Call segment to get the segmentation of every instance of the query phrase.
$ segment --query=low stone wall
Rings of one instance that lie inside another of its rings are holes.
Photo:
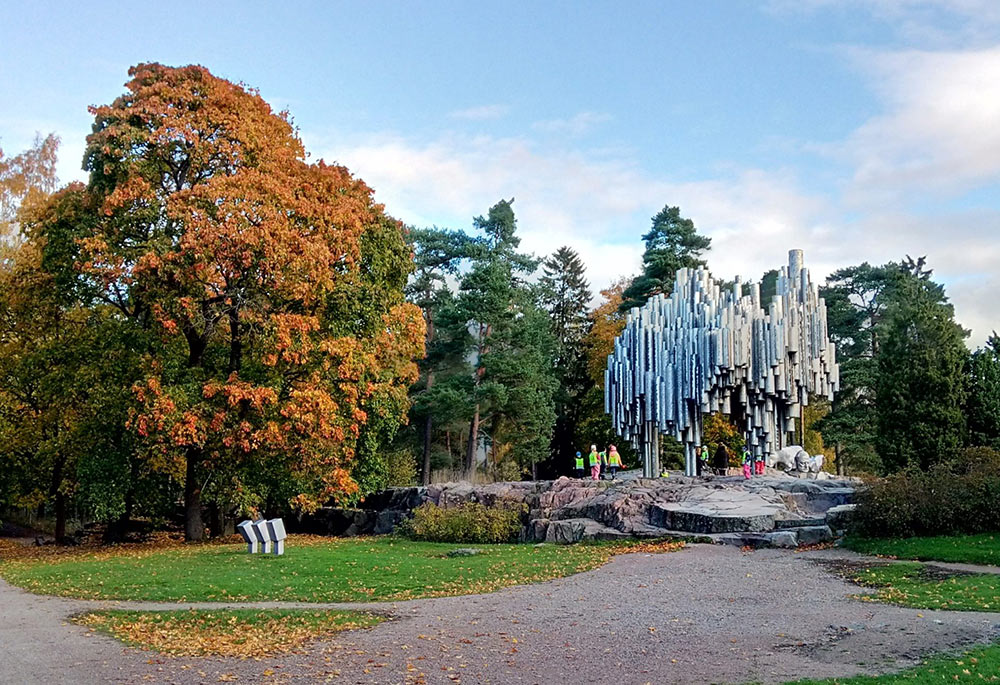
[[[421,503],[430,502],[446,508],[475,501],[489,506],[501,501],[522,504],[526,508],[522,538],[526,541],[545,541],[565,544],[587,539],[612,539],[634,537],[704,536],[717,542],[742,545],[792,547],[828,541],[843,532],[851,514],[857,482],[850,480],[806,480],[786,476],[694,478],[679,476],[669,478],[598,481],[561,478],[553,481],[515,482],[474,485],[465,482],[391,489],[368,498],[362,510],[325,508],[299,522],[298,531],[330,535],[388,534]]]

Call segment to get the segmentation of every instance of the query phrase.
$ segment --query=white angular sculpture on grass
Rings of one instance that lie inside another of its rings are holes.
[[[287,536],[282,519],[276,518],[269,520],[262,519],[255,521],[244,521],[237,525],[237,529],[247,544],[247,552],[252,555],[259,551],[266,554],[284,555],[284,542]]]
[[[769,455],[781,448],[785,432],[790,432],[811,394],[832,398],[840,385],[834,345],[829,341],[825,305],[804,266],[802,250],[790,250],[788,266],[781,269],[775,295],[769,303],[762,303],[759,284],[737,281],[729,288],[717,283],[706,270],[679,269],[670,296],[655,295],[643,307],[630,310],[625,328],[616,341],[605,372],[605,411],[610,414],[614,429],[642,452],[645,477],[659,476],[659,435],[669,434],[685,446],[685,474],[696,475],[694,448],[702,442],[702,415],[720,412],[730,415],[742,430],[752,453]]]
[[[247,554],[256,554],[259,550],[259,543],[253,526],[253,522],[247,520],[238,524],[236,527],[238,531],[243,538],[247,545]]]

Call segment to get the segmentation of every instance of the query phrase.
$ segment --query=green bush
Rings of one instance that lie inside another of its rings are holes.
[[[431,503],[426,503],[414,510],[414,516],[401,526],[402,533],[416,540],[481,544],[510,542],[518,540],[522,527],[521,519],[524,511],[524,506],[511,503],[501,503],[488,507],[480,503],[470,502],[449,508],[443,508]]]
[[[858,507],[852,521],[852,533],[866,537],[902,537],[973,534],[1000,530],[1000,454],[988,448],[969,448],[960,453],[956,459],[936,465],[927,471],[910,470],[894,474],[884,479],[872,481],[858,496]]]

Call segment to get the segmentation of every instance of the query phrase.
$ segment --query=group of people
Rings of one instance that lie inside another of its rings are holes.
[[[610,444],[606,451],[598,451],[596,445],[591,445],[589,455],[585,458],[579,450],[575,456],[575,470],[577,478],[585,478],[585,464],[590,468],[590,477],[594,480],[599,480],[604,474],[614,480],[619,469],[623,467],[622,459],[615,446]],[[711,470],[715,475],[726,476],[729,466],[729,449],[724,443],[719,443],[710,468],[710,451],[708,445],[702,445],[695,448],[697,475],[701,476]],[[741,456],[742,471],[745,479],[749,479],[754,475],[763,475],[765,471],[765,457],[762,453],[755,455],[744,445]],[[665,471],[662,475],[668,475]]]
[[[763,475],[765,471],[765,457],[762,453],[753,455],[745,445],[742,449],[741,462],[744,478],[749,479],[754,475]],[[719,443],[715,453],[715,458],[711,469],[715,475],[726,475],[729,464],[729,449],[725,444]],[[709,449],[706,444],[696,448],[697,462],[697,473],[700,477],[709,467]]]
[[[591,445],[589,454],[586,459],[593,480],[599,480],[603,473],[615,480],[617,472],[623,465],[621,457],[617,450],[615,445],[609,445],[608,450],[598,452],[596,445]],[[583,478],[585,473],[584,467],[585,461],[582,453],[578,451],[575,457],[575,469],[577,478]]]

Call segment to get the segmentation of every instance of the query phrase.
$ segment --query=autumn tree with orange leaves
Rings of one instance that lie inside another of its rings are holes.
[[[207,487],[252,499],[252,483],[287,482],[290,504],[303,511],[357,490],[352,471],[356,450],[373,413],[398,423],[406,410],[406,387],[416,378],[415,360],[423,351],[423,324],[419,310],[401,299],[410,254],[402,252],[403,228],[373,201],[371,189],[341,166],[305,162],[305,151],[286,113],[274,113],[258,93],[214,76],[203,68],[141,64],[131,69],[126,92],[111,104],[91,109],[96,118],[85,156],[91,194],[99,217],[92,232],[80,239],[79,267],[104,300],[124,316],[143,321],[158,334],[158,342],[146,357],[144,379],[132,388],[136,404],[128,424],[143,440],[144,456],[154,468],[183,480],[187,540],[203,538],[202,493]],[[365,300],[373,268],[403,271],[398,290]]]
[[[609,444],[615,444],[627,464],[635,464],[635,449],[613,431],[610,418],[604,411],[604,373],[607,366],[607,356],[613,352],[615,339],[625,327],[626,315],[620,310],[624,292],[629,285],[631,278],[620,278],[601,292],[602,301],[589,315],[591,325],[582,342],[586,370],[592,384],[581,400],[580,420],[577,425],[576,444],[585,447],[591,444],[599,444],[603,450]]]

